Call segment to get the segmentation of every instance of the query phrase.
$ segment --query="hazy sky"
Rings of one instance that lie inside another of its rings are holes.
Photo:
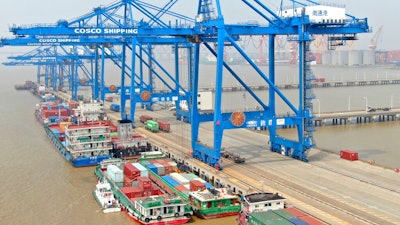
[[[37,23],[54,23],[60,19],[71,19],[85,14],[92,11],[93,8],[102,5],[107,5],[115,1],[101,0],[70,0],[66,1],[48,0],[2,0],[0,11],[0,37],[12,37],[12,35],[8,30],[12,24],[23,25],[29,25]],[[343,1],[334,0],[325,2],[332,2],[346,5],[346,12],[359,18],[368,18],[370,26],[375,30],[371,33],[363,34],[359,35],[360,40],[355,44],[357,49],[367,49],[371,39],[380,26],[383,25],[383,30],[380,41],[378,43],[378,49],[384,49],[389,50],[396,49],[400,49],[398,42],[398,24],[400,20],[400,1],[396,0],[382,0],[378,1],[368,0],[357,0]],[[258,18],[252,13],[248,12],[247,7],[239,0],[221,0],[223,14],[226,21],[230,23],[244,21],[255,18]],[[180,0],[188,10],[195,12],[198,1],[192,0]],[[265,3],[275,10],[280,3],[280,0],[260,0]],[[3,55],[13,51],[20,51],[22,47],[5,47],[0,49]]]

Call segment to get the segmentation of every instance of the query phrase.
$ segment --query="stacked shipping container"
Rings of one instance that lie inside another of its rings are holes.
[[[148,171],[143,166],[138,163],[125,163],[122,169],[115,165],[108,165],[106,173],[109,178],[119,186],[121,187],[121,191],[129,198],[133,198],[146,197],[154,195],[159,195],[164,193],[155,185],[154,185],[148,177]]]

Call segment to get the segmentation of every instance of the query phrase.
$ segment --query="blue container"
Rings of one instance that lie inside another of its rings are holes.
[[[61,136],[60,135],[59,131],[57,129],[53,129],[51,130],[53,134],[57,137]]]
[[[117,112],[121,111],[120,110],[120,105],[116,104],[111,104],[110,107],[111,110]]]
[[[157,174],[158,174],[158,168],[152,164],[151,163],[145,166],[147,167],[147,168]]]
[[[206,188],[214,188],[214,186],[207,182],[205,184]]]
[[[179,183],[169,176],[167,175],[163,176],[162,175],[163,180],[175,187],[175,186],[179,185]]]
[[[310,224],[304,221],[299,218],[292,218],[288,220],[295,225],[308,225]]]

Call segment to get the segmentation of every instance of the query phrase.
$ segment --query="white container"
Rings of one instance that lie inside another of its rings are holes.
[[[165,175],[165,169],[163,165],[159,163],[153,163],[154,166],[157,167],[158,175],[162,176]]]
[[[140,176],[144,177],[148,177],[148,171],[144,166],[139,163],[132,163],[132,165],[140,171]]]
[[[123,182],[123,172],[120,168],[115,165],[108,165],[107,168],[107,175],[112,181],[117,182]]]
[[[189,184],[189,180],[184,177],[181,175],[175,172],[173,173],[171,173],[170,176],[172,178],[180,184],[183,185]]]

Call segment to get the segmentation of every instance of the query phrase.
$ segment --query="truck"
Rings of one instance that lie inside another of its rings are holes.
[[[326,78],[320,77],[319,78],[315,78],[314,82],[326,82]]]
[[[240,156],[240,155],[224,150],[222,151],[221,152],[221,156],[227,159],[229,159],[235,162],[236,163],[245,163],[245,158]]]
[[[159,130],[166,132],[170,132],[170,123],[168,121],[164,121],[158,120],[160,121],[157,121],[159,126]]]
[[[112,102],[113,100],[113,96],[106,96],[105,99],[105,101]]]
[[[111,104],[110,106],[110,110],[114,111],[115,112],[119,112],[120,110],[120,105],[118,104]]]
[[[145,123],[146,123],[147,120],[152,120],[154,119],[150,116],[146,115],[141,115],[140,118],[140,122]]]
[[[153,120],[147,120],[145,123],[145,127],[146,129],[151,131],[154,132],[158,132],[159,130],[159,126],[158,122],[157,122]]]

